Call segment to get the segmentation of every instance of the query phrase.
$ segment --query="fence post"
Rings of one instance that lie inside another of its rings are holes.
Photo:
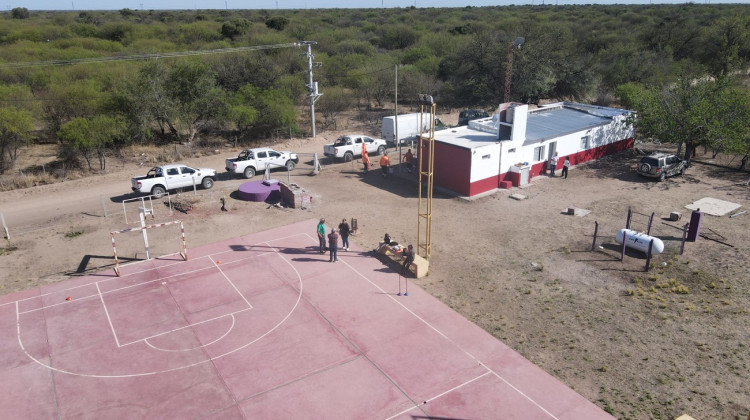
[[[628,210],[626,224],[625,228],[628,229],[630,229],[631,224],[632,212],[631,208],[629,205]]]
[[[647,255],[645,270],[644,271],[648,272],[650,269],[650,264],[652,256],[652,248],[654,240],[655,239],[651,239],[651,242],[650,240],[649,245]]]
[[[106,218],[108,217],[106,205],[105,199],[103,194],[101,194],[100,197],[103,210],[104,217]]]
[[[5,232],[5,236],[8,241],[10,241],[10,237],[8,228],[5,221],[3,214],[0,211],[0,223],[1,221]]]
[[[593,237],[593,241],[591,246],[591,250],[592,252],[595,248],[596,241],[597,237],[598,229],[598,221],[595,221],[595,229]]]
[[[690,223],[686,223],[683,228],[683,233],[680,251],[680,255],[682,255],[684,252],[684,246],[686,241],[689,224]]]
[[[655,214],[653,211],[650,217],[647,230],[647,234],[650,235],[650,231],[652,226],[652,222]]]
[[[625,253],[627,236],[627,231],[623,231],[623,238],[621,250],[621,262],[624,262]]]

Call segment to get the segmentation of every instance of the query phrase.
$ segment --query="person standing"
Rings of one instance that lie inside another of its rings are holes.
[[[407,171],[410,175],[411,174],[413,167],[413,163],[414,157],[410,148],[403,157],[403,163],[404,161],[406,163]]]
[[[328,236],[329,245],[328,245],[330,252],[329,262],[337,262],[337,256],[338,240],[339,236],[336,232],[336,228],[331,228],[331,232]]]
[[[363,147],[362,157],[362,161],[364,168],[364,174],[367,174],[370,166],[370,159],[365,148]]]
[[[562,175],[564,179],[567,179],[568,173],[568,169],[570,165],[570,161],[569,157],[566,156],[563,164]]]
[[[349,249],[349,243],[350,227],[346,219],[342,219],[342,221],[338,227],[342,242],[342,246],[343,250],[348,251]]]
[[[388,174],[390,167],[390,162],[389,158],[387,154],[385,154],[381,157],[380,162],[382,173],[383,178],[386,178]]]
[[[549,165],[550,172],[550,176],[553,177],[555,176],[555,171],[558,159],[558,154],[556,151],[552,157],[551,156],[548,163]]]
[[[319,250],[320,254],[324,254],[326,246],[326,234],[325,219],[321,218],[317,227],[317,234],[319,241]]]
[[[403,255],[404,261],[402,265],[402,274],[404,274],[409,270],[410,266],[414,260],[414,252],[413,247],[411,244],[403,251]]]

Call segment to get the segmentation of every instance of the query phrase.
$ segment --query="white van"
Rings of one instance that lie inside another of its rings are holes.
[[[406,144],[411,141],[416,141],[420,133],[420,121],[422,126],[421,133],[428,133],[430,127],[430,113],[412,113],[398,115],[398,143],[396,140],[396,118],[393,116],[384,117],[382,121],[382,137],[390,146],[398,144]],[[436,130],[445,128],[444,124],[437,118],[435,120]]]

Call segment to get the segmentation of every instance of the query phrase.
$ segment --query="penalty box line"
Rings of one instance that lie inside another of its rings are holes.
[[[245,262],[249,259],[276,255],[283,259],[276,249],[274,252],[262,253],[246,257],[223,264],[218,264],[214,257],[215,253],[206,256],[212,263],[225,280],[235,291],[238,296],[240,296],[247,306],[246,308],[236,311],[226,313],[212,318],[195,323],[191,323],[181,327],[166,331],[136,340],[125,343],[120,342],[103,298],[101,299],[101,303],[106,315],[118,348],[138,343],[143,342],[152,347],[148,340],[183,330],[195,326],[215,321],[222,318],[229,317],[234,317],[236,315],[253,309],[253,305],[248,301],[246,296],[241,292],[221,267],[223,265],[234,265]],[[212,268],[213,267],[207,267],[172,276],[170,276],[148,282],[149,283],[166,279],[181,275],[193,273]],[[273,247],[270,243],[265,242],[260,243]],[[235,251],[224,251],[221,253],[228,252],[237,252]]]

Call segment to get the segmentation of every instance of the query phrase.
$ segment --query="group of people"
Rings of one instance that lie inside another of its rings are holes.
[[[387,178],[389,174],[391,166],[390,160],[386,152],[381,158],[379,162],[381,169],[383,178]],[[413,169],[414,156],[410,148],[402,158],[402,162],[406,163],[406,168],[409,174],[411,174]],[[369,170],[371,162],[368,154],[366,148],[366,146],[363,142],[362,149],[362,161],[364,168],[364,173],[367,174]]]
[[[325,218],[321,218],[317,226],[317,234],[319,241],[319,252],[324,255],[327,249],[330,253],[329,262],[338,262],[337,254],[339,237],[341,237],[342,247],[345,251],[349,251],[349,237],[351,233],[351,228],[346,219],[342,219],[341,223],[338,226],[338,232],[336,228],[331,228],[330,233],[326,235]]]
[[[549,159],[548,164],[550,172],[550,176],[553,177],[555,176],[555,171],[557,166],[558,160],[558,154],[556,151],[553,156]],[[565,179],[567,179],[568,173],[569,168],[571,163],[569,157],[566,156],[563,163],[562,172],[561,176]]]

